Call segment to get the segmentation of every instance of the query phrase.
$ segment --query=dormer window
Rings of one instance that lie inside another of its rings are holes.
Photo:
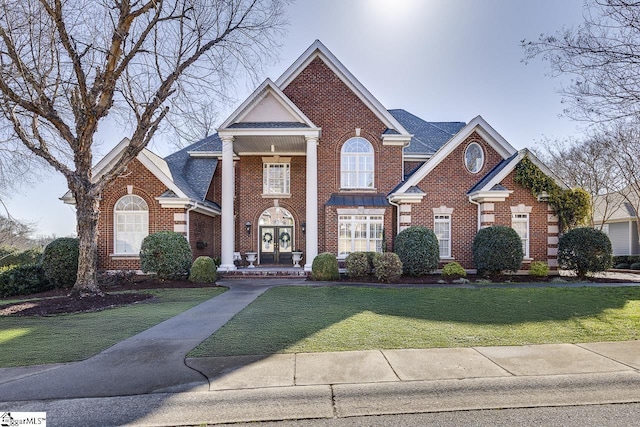
[[[341,188],[348,189],[374,189],[374,152],[371,143],[362,137],[354,137],[345,142],[341,151]]]

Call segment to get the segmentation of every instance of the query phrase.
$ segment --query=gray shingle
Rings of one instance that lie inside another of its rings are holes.
[[[405,154],[432,155],[447,142],[466,125],[464,122],[428,122],[402,109],[394,109],[389,111],[393,116],[407,131],[413,135],[410,145],[404,149]]]

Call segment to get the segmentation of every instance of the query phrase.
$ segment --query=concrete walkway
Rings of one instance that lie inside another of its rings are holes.
[[[283,284],[281,280],[235,281],[228,291],[111,347],[95,356],[81,362],[65,364],[20,368],[0,368],[0,401],[131,395],[167,391],[192,390],[199,387],[209,388],[207,378],[184,364],[186,354],[223,325],[270,287]],[[286,283],[295,284],[299,280],[290,280]]]
[[[280,279],[227,281],[230,290],[150,329],[124,341],[85,361],[69,364],[0,369],[0,411],[47,411],[49,425],[191,425],[228,422],[337,417],[466,409],[544,406],[620,402],[640,402],[640,341],[579,344],[558,344],[511,347],[484,347],[449,349],[376,350],[327,353],[308,353],[185,359],[187,353],[270,287],[284,284]],[[314,283],[288,279],[284,285],[308,285]]]

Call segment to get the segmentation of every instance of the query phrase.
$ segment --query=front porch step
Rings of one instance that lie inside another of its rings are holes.
[[[303,277],[307,277],[310,273],[301,268],[265,268],[258,267],[254,268],[242,268],[232,271],[219,272],[219,275],[227,279],[240,278],[285,278],[298,279]]]

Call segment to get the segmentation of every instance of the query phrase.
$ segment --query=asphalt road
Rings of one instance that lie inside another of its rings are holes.
[[[640,404],[618,404],[562,407],[527,408],[496,410],[464,411],[436,413],[371,416],[344,418],[268,422],[216,425],[220,427],[322,427],[328,426],[335,427],[347,426],[352,427],[421,427],[425,426],[454,427],[464,426],[485,427],[510,427],[514,426],[525,427],[529,426],[534,427],[546,426],[615,427],[637,426],[640,418]]]

